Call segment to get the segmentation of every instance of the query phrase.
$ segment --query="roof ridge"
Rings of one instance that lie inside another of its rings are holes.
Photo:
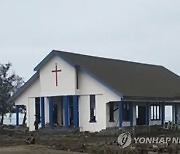
[[[78,53],[74,52],[64,51],[56,50],[52,50],[52,52],[55,52],[60,53],[61,52],[67,54],[72,54],[70,55],[74,54],[75,55],[88,57],[101,59],[108,60],[116,61],[121,62],[129,63],[141,65],[144,65],[158,67],[164,67],[162,65],[152,64],[137,62],[128,60],[124,60],[112,58],[111,57],[107,58],[109,57],[104,57],[92,55]]]

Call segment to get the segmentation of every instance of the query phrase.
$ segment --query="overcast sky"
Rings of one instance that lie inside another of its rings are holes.
[[[162,65],[180,75],[180,0],[115,0],[31,0],[27,1],[23,0],[0,0],[0,63],[12,62],[14,71],[26,80],[33,74],[34,67],[53,49],[62,50],[80,53],[126,60]]]

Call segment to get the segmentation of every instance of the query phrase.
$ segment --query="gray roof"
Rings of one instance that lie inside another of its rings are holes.
[[[78,65],[82,69],[90,74],[102,83],[116,92],[122,95],[124,99],[144,99],[171,100],[175,100],[180,98],[180,77],[162,66],[152,65],[139,63],[120,60],[104,58],[91,56],[72,53],[61,51],[53,50],[50,54],[43,59],[35,68],[34,70],[38,72],[54,55],[58,56],[62,58],[72,65],[74,66]]]

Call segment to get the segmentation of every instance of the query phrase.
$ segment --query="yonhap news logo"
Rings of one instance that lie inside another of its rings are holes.
[[[129,132],[125,132],[121,134],[118,137],[117,141],[120,147],[121,148],[125,148],[131,145],[132,143],[137,144],[167,144],[171,143],[172,144],[180,144],[180,137],[136,137],[132,138],[131,134]]]
[[[127,147],[131,144],[132,140],[131,135],[129,132],[125,132],[125,133],[120,134],[118,138],[118,143],[121,148],[126,148]]]

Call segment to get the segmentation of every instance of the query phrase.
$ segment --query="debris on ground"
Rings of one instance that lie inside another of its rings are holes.
[[[79,132],[78,130],[70,129],[49,129],[39,130],[34,132],[24,131],[27,128],[23,128],[17,129],[16,127],[12,127],[0,126],[0,147],[19,146],[27,145],[30,146],[34,145],[46,147],[51,148],[55,150],[63,150],[69,152],[69,153],[74,152],[86,153],[101,154],[127,154],[131,153],[136,154],[159,154],[163,153],[180,154],[180,144],[137,144],[133,143],[125,149],[120,148],[117,142],[118,134],[119,133],[116,129],[116,133],[110,132],[110,130],[106,133],[105,131],[99,133]],[[157,131],[151,129],[152,132],[148,133],[142,132],[135,132],[135,135],[144,137],[151,136],[157,136],[161,137],[164,136],[168,136],[179,137],[179,131],[162,131],[160,132],[158,128]]]

